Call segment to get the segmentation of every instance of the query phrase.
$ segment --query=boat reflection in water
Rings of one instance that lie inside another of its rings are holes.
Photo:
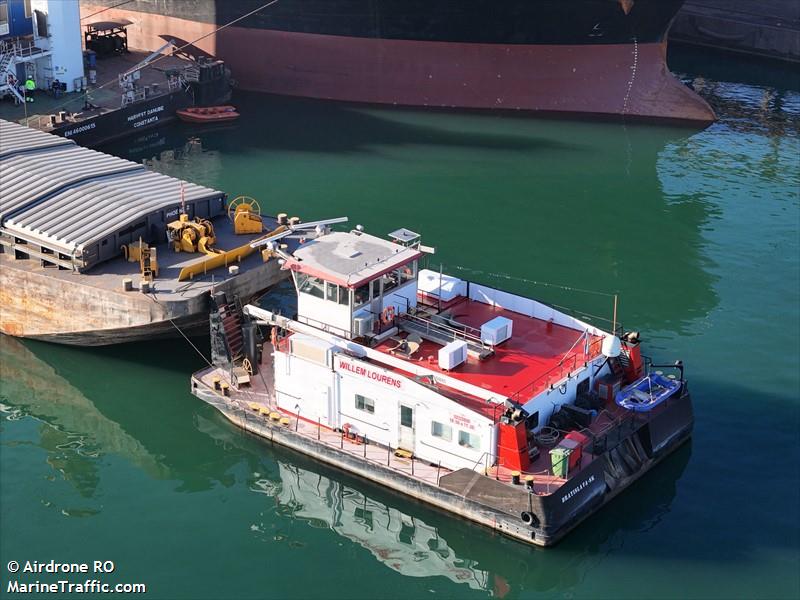
[[[140,441],[127,433],[119,423],[106,417],[82,392],[18,339],[0,334],[0,364],[2,368],[2,378],[0,410],[8,420],[33,419],[39,422],[40,447],[47,452],[47,464],[65,478],[84,499],[92,499],[100,483],[98,458],[109,453],[125,457],[150,477],[156,479],[165,479],[169,472]],[[90,509],[78,509],[82,512]]]
[[[548,591],[573,588],[581,583],[584,573],[610,553],[622,551],[627,532],[652,530],[669,511],[676,494],[676,487],[691,457],[691,442],[687,442],[655,470],[645,476],[648,482],[637,495],[624,494],[587,524],[583,525],[559,545],[573,559],[565,561],[562,552],[528,546],[418,503],[321,464],[281,446],[264,446],[263,442],[232,427],[218,415],[209,418],[196,414],[195,426],[224,448],[240,450],[252,473],[247,482],[251,491],[269,498],[268,506],[259,513],[250,527],[253,534],[266,539],[286,541],[293,546],[300,546],[305,536],[289,527],[275,529],[273,516],[316,529],[327,529],[367,550],[375,560],[403,576],[419,578],[443,577],[455,583],[502,598],[511,593],[527,590]]]
[[[103,467],[111,456],[121,456],[150,481],[179,482],[176,493],[211,493],[220,488],[264,497],[263,507],[249,517],[251,535],[272,539],[277,535],[293,546],[301,545],[309,527],[327,530],[367,551],[379,563],[406,577],[447,579],[466,592],[473,590],[498,596],[532,590],[549,592],[579,587],[586,572],[610,553],[624,552],[630,531],[646,536],[671,509],[681,479],[691,456],[691,444],[685,445],[649,474],[636,494],[624,494],[556,547],[548,551],[526,546],[404,498],[279,447],[272,448],[230,426],[209,408],[175,398],[168,411],[161,395],[140,395],[135,383],[153,377],[152,364],[160,364],[164,355],[144,355],[141,363],[130,362],[141,350],[141,346],[97,352],[25,342],[0,334],[3,421],[35,419],[39,436],[37,443],[54,475],[67,481],[79,494],[80,500],[53,490],[45,499],[66,516],[85,517],[103,512],[101,490],[110,472]],[[88,359],[108,369],[113,361],[125,360],[129,370],[117,380],[117,394],[112,394],[89,373],[78,374],[78,366]],[[164,348],[165,355],[172,355],[179,375],[190,367],[174,357],[178,344]],[[634,552],[660,554],[659,545],[638,544]]]

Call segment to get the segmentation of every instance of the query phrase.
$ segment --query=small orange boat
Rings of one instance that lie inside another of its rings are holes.
[[[237,119],[240,115],[234,106],[226,105],[221,106],[203,107],[193,107],[175,111],[176,114],[182,121],[194,123],[205,123],[226,122]]]

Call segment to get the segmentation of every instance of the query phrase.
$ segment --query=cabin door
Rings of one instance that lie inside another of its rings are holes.
[[[398,444],[400,448],[411,451],[415,451],[414,408],[400,403],[399,435]]]

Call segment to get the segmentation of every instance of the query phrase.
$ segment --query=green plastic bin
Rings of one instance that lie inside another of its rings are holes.
[[[549,451],[551,459],[551,464],[553,475],[560,478],[567,478],[569,467],[569,457],[572,452],[572,449],[558,446]]]

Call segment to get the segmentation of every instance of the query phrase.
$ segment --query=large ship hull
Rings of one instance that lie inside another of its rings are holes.
[[[652,0],[574,0],[570,2],[529,2],[456,4],[442,0],[432,3],[361,2],[282,2],[215,33],[217,28],[258,7],[260,3],[199,0],[187,2],[138,0],[103,12],[103,19],[127,18],[135,23],[128,28],[130,45],[148,49],[160,46],[167,37],[193,41],[207,34],[196,46],[225,60],[232,67],[241,88],[277,94],[344,101],[410,106],[521,111],[548,114],[572,114],[709,123],[715,115],[705,102],[671,75],[666,65],[666,31],[683,0],[660,2]],[[103,2],[81,3],[84,18],[99,10]]]

